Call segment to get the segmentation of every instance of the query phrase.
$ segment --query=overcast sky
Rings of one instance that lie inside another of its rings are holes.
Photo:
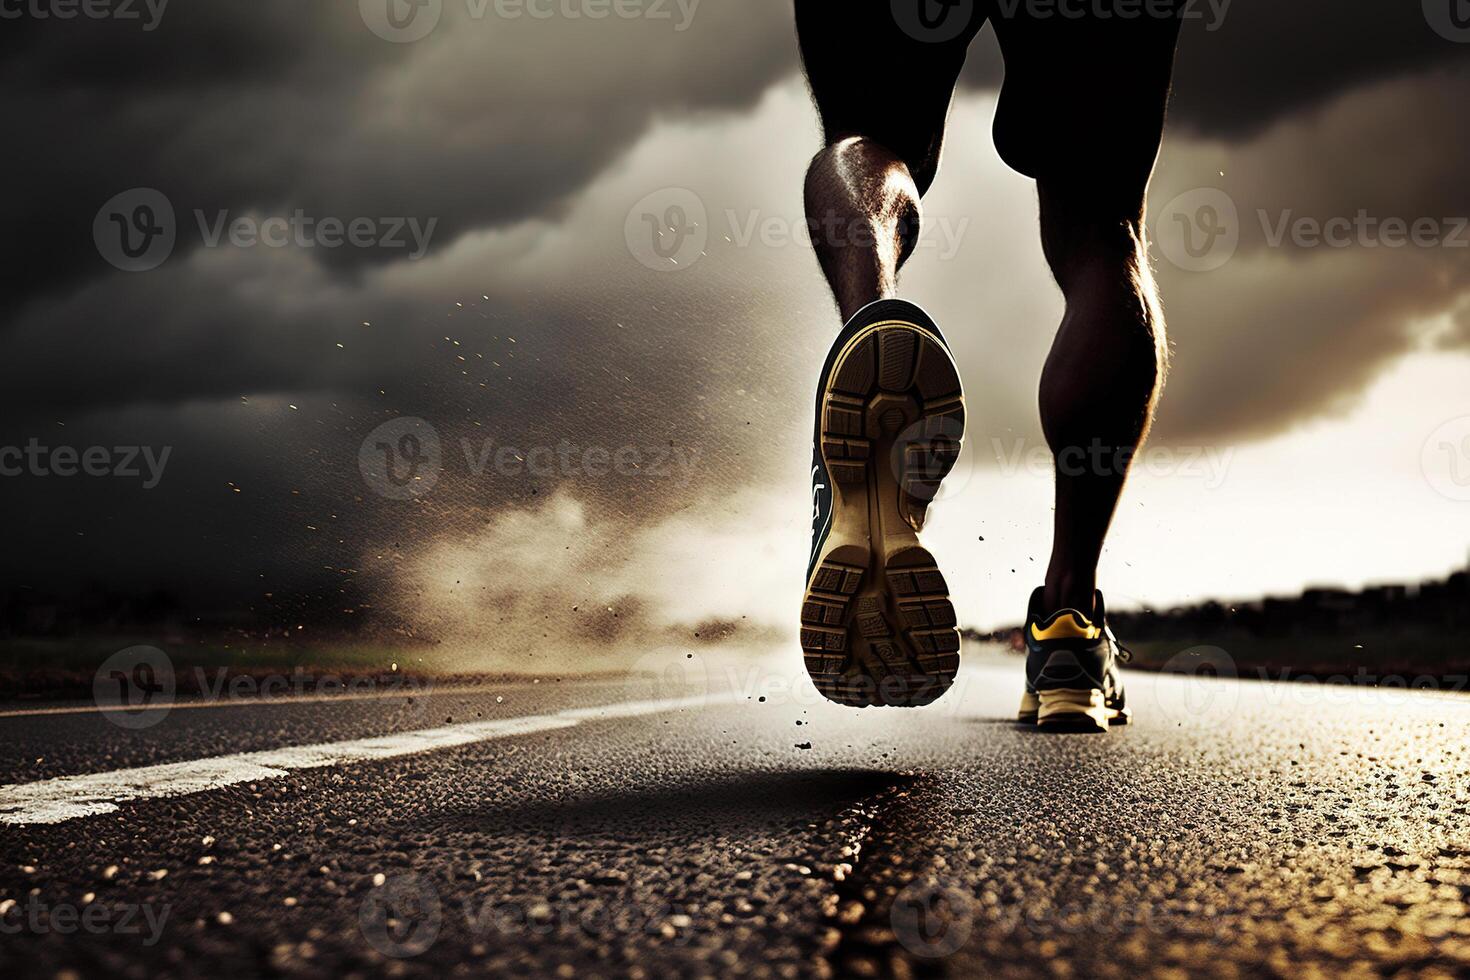
[[[72,477],[25,470],[0,482],[12,526],[4,582],[65,590],[95,579],[127,591],[160,586],[213,603],[339,588],[438,633],[464,632],[498,654],[534,638],[684,630],[715,619],[776,640],[793,634],[809,524],[805,472],[814,373],[838,323],[800,230],[800,181],[818,129],[798,71],[788,3],[766,0],[646,3],[635,18],[507,16],[467,0],[441,0],[401,38],[373,4],[280,0],[176,1],[137,19],[6,20],[0,39],[5,154],[0,447],[148,447],[159,474]],[[1105,584],[1130,606],[1437,575],[1463,564],[1470,535],[1470,272],[1469,38],[1431,5],[1298,3],[1209,6],[1185,27],[1169,130],[1151,198],[1155,259],[1176,352],[1148,471],[1133,483],[1105,562]],[[981,626],[1014,620],[1045,564],[1051,486],[1036,450],[1035,381],[1061,309],[1036,243],[1034,187],[999,163],[988,138],[1000,61],[988,32],[976,43],[952,117],[950,143],[903,292],[932,310],[955,344],[973,409],[964,465],[936,513],[929,540],[947,567],[962,619]],[[381,444],[430,452],[415,484],[383,482]],[[645,215],[686,220],[695,233],[655,252]],[[620,611],[588,628],[586,607]]]

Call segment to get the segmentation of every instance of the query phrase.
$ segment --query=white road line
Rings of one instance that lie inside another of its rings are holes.
[[[517,681],[437,687],[426,681],[417,687],[359,693],[345,692],[336,694],[260,696],[239,698],[186,699],[140,706],[83,704],[46,707],[9,708],[0,711],[0,719],[24,718],[59,715],[100,714],[123,714],[147,712],[208,709],[243,708],[249,707],[401,699],[442,696],[483,695],[539,686],[535,681]],[[615,683],[605,678],[592,678],[583,682],[590,685]]]
[[[552,714],[483,721],[333,743],[288,747],[115,771],[61,777],[0,787],[0,823],[13,825],[52,824],[76,818],[115,812],[121,802],[185,795],[286,776],[292,771],[390,758],[514,736],[573,727],[590,720],[633,717],[740,700],[739,694],[724,694],[653,701],[640,701],[565,710]]]

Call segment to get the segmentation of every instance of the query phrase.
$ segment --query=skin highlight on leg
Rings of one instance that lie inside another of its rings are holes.
[[[898,271],[914,249],[919,231],[921,193],[908,166],[896,153],[876,141],[861,137],[849,137],[832,143],[814,157],[807,174],[804,193],[807,218],[816,255],[834,295],[844,322],[868,303],[895,295]]]
[[[1047,607],[1092,610],[1098,559],[1134,454],[1147,435],[1168,362],[1165,326],[1147,258],[1143,231],[1143,192],[1117,199],[1098,194],[1096,186],[1044,180],[1038,182],[1044,252],[1066,301],[1066,310],[1042,374],[1039,399],[1043,429],[1055,460],[1056,494],[1053,548],[1044,584]]]

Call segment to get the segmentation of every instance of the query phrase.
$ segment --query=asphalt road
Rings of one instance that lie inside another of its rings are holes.
[[[938,705],[915,711],[831,707],[780,670],[715,670],[687,660],[662,677],[598,683],[566,681],[344,700],[175,707],[141,730],[123,727],[94,711],[0,716],[0,968],[6,976],[305,975],[800,976],[1470,976],[1470,699],[1454,696],[1129,674],[1137,724],[1104,736],[1042,734],[1013,724],[1019,666],[979,657]]]

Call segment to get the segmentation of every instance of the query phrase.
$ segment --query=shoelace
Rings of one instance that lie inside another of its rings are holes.
[[[1118,659],[1124,662],[1131,662],[1133,655],[1132,651],[1117,639],[1110,626],[1104,625],[1104,633],[1117,652]]]

